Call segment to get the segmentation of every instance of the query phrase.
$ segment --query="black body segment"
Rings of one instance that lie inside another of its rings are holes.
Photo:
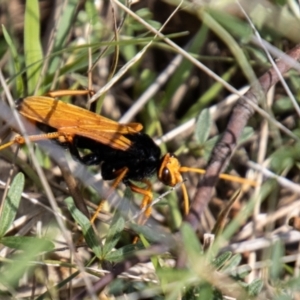
[[[138,132],[138,133],[125,135],[125,137],[132,141],[132,145],[125,151],[114,149],[108,146],[87,138],[79,136],[75,136],[73,145],[70,145],[70,152],[83,163],[87,165],[96,165],[101,163],[101,173],[104,180],[112,180],[119,176],[117,172],[125,167],[129,169],[123,180],[124,183],[128,183],[128,180],[134,180],[139,181],[155,174],[161,164],[161,153],[160,149],[150,137],[146,134]],[[81,157],[78,152],[77,148],[86,149],[90,150],[91,153]]]

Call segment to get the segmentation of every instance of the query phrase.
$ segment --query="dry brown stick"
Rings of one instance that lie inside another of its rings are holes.
[[[254,108],[249,102],[251,101],[256,104],[258,103],[260,98],[265,96],[268,91],[273,85],[279,81],[279,76],[275,69],[271,68],[269,71],[259,78],[258,83],[254,84],[245,95],[244,97],[239,99],[239,100],[233,109],[228,125],[223,135],[214,148],[205,174],[202,180],[199,182],[197,191],[193,200],[189,214],[186,216],[185,221],[189,223],[196,231],[198,227],[200,219],[212,196],[213,189],[217,182],[222,171],[226,165],[237,145],[237,143],[249,119],[254,113]],[[285,73],[293,67],[284,60],[278,60],[276,63],[278,69],[281,74]],[[298,45],[287,53],[290,57],[297,61],[300,60],[300,45]],[[249,100],[245,100],[246,97]]]

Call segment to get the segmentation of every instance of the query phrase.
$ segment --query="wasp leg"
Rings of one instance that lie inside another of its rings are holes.
[[[113,183],[106,196],[105,199],[101,200],[96,211],[90,220],[92,224],[93,224],[98,215],[102,209],[104,204],[106,201],[106,200],[120,183],[124,178],[125,177],[127,172],[128,172],[128,168],[124,168],[118,171],[118,176]]]
[[[144,196],[144,197],[140,206],[141,210],[145,210],[145,212],[140,216],[137,223],[143,225],[151,215],[152,207],[150,206],[153,198],[152,187],[152,186],[151,182],[145,179],[141,181],[146,184],[146,188],[141,188],[137,186],[130,182],[129,185],[130,188],[133,192],[138,193]],[[133,244],[136,244],[138,242],[139,238],[136,236],[133,241]]]
[[[92,90],[57,90],[55,91],[50,91],[45,94],[45,96],[50,96],[48,97],[56,98],[66,96],[74,96],[85,95],[89,95],[91,96],[95,94],[96,93]]]
[[[137,186],[130,182],[129,185],[130,189],[134,192],[140,194],[144,196],[142,202],[140,206],[141,210],[145,210],[145,212],[140,217],[138,221],[139,224],[144,224],[150,216],[151,214],[152,209],[150,205],[153,199],[152,186],[151,182],[146,179],[142,180],[142,182],[146,184],[146,188],[142,188]]]
[[[34,142],[50,139],[56,139],[63,138],[64,140],[65,141],[69,139],[69,137],[67,137],[63,134],[59,132],[50,132],[52,133],[48,133],[35,135],[28,136],[29,141]],[[0,151],[14,144],[22,145],[26,143],[26,141],[24,137],[20,135],[18,135],[11,141],[0,146]]]

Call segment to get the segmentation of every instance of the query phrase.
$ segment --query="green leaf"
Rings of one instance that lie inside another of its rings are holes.
[[[19,205],[24,187],[24,176],[22,173],[18,173],[14,178],[11,185],[6,198],[4,201],[1,213],[0,220],[0,237],[3,237],[13,222],[15,218]]]
[[[293,105],[289,98],[290,97],[281,97],[273,103],[275,104],[271,106],[273,107],[272,108],[274,115],[288,113],[292,113],[294,109]]]
[[[31,251],[30,250],[33,244],[36,249],[38,249],[38,252],[52,251],[55,247],[54,244],[50,241],[46,239],[33,237],[21,236],[9,236],[7,237],[3,237],[0,239],[0,243],[10,248],[22,250]]]
[[[228,251],[226,252],[225,252],[219,255],[213,262],[213,263],[217,270],[222,268],[225,264],[232,256],[232,252]]]
[[[205,110],[202,110],[198,118],[196,125],[195,136],[196,140],[200,145],[204,144],[207,140],[209,135],[212,122],[211,116],[208,109],[203,109]]]
[[[151,261],[155,269],[161,268],[160,267],[159,261],[157,256],[152,256],[151,259]],[[150,243],[148,241],[144,236],[145,235],[141,234],[139,236],[142,243],[144,247],[145,248],[146,248],[150,247]]]
[[[102,253],[101,249],[100,244],[91,224],[90,220],[80,211],[75,207],[72,197],[68,197],[65,201],[70,212],[75,220],[80,226],[82,230],[85,240],[88,245],[93,251],[96,256],[101,259],[101,253]]]
[[[229,271],[229,273],[232,269],[237,267],[240,263],[242,259],[242,256],[240,254],[236,254],[232,256],[222,268],[222,271]]]
[[[105,260],[112,262],[119,262],[123,261],[129,256],[133,255],[138,249],[137,250],[137,245],[130,244],[114,251],[109,252],[105,257]]]
[[[241,266],[233,270],[230,274],[232,276],[237,280],[241,280],[243,279],[251,273],[252,271],[251,267],[248,265],[245,265]]]
[[[219,134],[206,141],[203,146],[203,151],[202,156],[205,161],[206,161],[210,158],[212,150],[220,138]]]
[[[40,24],[39,5],[38,0],[31,0],[26,2],[25,12],[24,29],[24,41],[25,57],[25,61],[27,69],[27,74],[28,94],[32,94],[34,93],[40,78],[41,71],[43,58],[43,54],[41,45],[40,40]]]
[[[247,288],[250,296],[257,296],[259,294],[263,287],[263,281],[260,279],[254,279],[248,286]]]
[[[116,213],[112,221],[112,224],[108,231],[106,241],[104,246],[103,249],[102,257],[105,259],[106,259],[106,255],[113,249],[119,240],[121,235],[122,230],[123,231],[125,224],[124,218],[118,214]]]
[[[169,239],[168,234],[161,230],[160,232],[157,228],[151,228],[153,227],[139,225],[134,223],[130,223],[130,228],[139,235],[143,235],[146,240],[151,243],[159,242],[163,241],[167,243],[168,237]]]
[[[271,167],[276,173],[280,173],[284,171],[286,172],[293,167],[296,161],[300,161],[300,153],[299,151],[300,143],[298,142],[291,145],[284,145],[276,150],[270,155],[271,161]]]

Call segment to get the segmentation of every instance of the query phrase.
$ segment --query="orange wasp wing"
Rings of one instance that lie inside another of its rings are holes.
[[[86,137],[99,142],[110,146],[115,149],[126,151],[131,145],[131,141],[124,136],[126,134],[133,134],[142,130],[142,125],[138,123],[120,124],[114,121],[74,105],[65,103],[50,97],[40,96],[31,96],[23,99],[18,106],[18,110],[23,116],[32,121],[42,123],[54,128],[63,135],[73,137],[76,135]]]

